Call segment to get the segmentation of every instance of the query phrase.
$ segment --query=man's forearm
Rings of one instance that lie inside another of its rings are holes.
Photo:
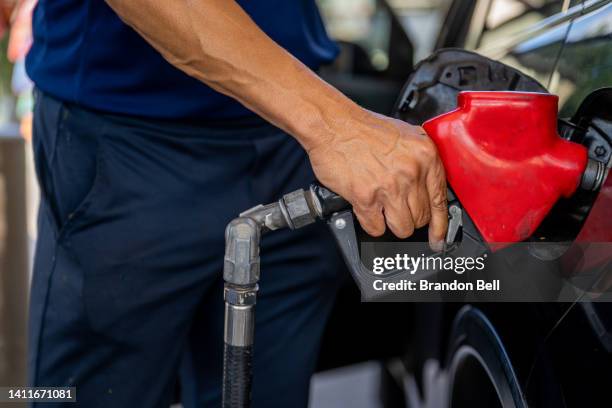
[[[348,116],[360,115],[360,108],[335,89],[327,84],[303,64],[269,38],[233,0],[212,0],[202,1],[180,0],[170,2],[163,0],[107,0],[108,4],[130,25],[152,44],[170,63],[218,91],[236,99],[261,116],[294,136],[307,150],[333,136],[334,130]]]
[[[134,28],[173,65],[217,90],[236,99],[261,116],[295,137],[307,151],[315,174],[319,181],[348,200],[364,229],[372,235],[382,235],[386,223],[396,236],[404,238],[430,221],[430,242],[438,249],[443,241],[447,223],[446,194],[444,171],[433,143],[419,127],[373,113],[361,108],[325,82],[266,35],[233,0],[106,0],[122,19]]]

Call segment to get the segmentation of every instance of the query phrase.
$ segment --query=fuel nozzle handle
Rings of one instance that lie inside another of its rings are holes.
[[[316,182],[311,185],[309,190],[319,218],[326,218],[337,212],[350,208],[350,203],[342,197]]]

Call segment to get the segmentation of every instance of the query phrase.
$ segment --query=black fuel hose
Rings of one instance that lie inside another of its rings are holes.
[[[223,381],[222,396],[222,408],[245,408],[250,406],[252,382],[252,346],[235,346],[224,343],[224,350]]]

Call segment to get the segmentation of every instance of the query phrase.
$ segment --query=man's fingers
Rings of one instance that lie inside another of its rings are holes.
[[[409,207],[405,198],[400,196],[387,200],[384,205],[384,213],[386,222],[390,229],[397,238],[406,238],[413,234],[414,230],[414,221]]]
[[[353,206],[353,211],[357,218],[362,228],[371,236],[377,237],[383,235],[385,231],[385,220],[382,212],[382,208],[378,207],[363,207]]]
[[[417,189],[409,194],[408,199],[408,203],[414,224],[414,228],[421,228],[429,223],[431,216],[431,208],[426,186],[424,184]]]
[[[444,170],[441,163],[439,163],[428,172],[427,181],[427,187],[431,216],[429,227],[429,240],[431,248],[437,252],[443,249],[448,226],[448,215],[447,190]]]

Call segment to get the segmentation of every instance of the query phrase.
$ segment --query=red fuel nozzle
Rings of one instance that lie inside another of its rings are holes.
[[[571,196],[579,186],[587,165],[587,151],[584,146],[562,139],[557,133],[557,96],[547,94],[519,92],[461,92],[458,98],[458,109],[434,118],[424,123],[423,127],[436,144],[445,167],[448,181],[455,194],[487,243],[497,250],[511,243],[521,241],[531,236],[559,198]]]

